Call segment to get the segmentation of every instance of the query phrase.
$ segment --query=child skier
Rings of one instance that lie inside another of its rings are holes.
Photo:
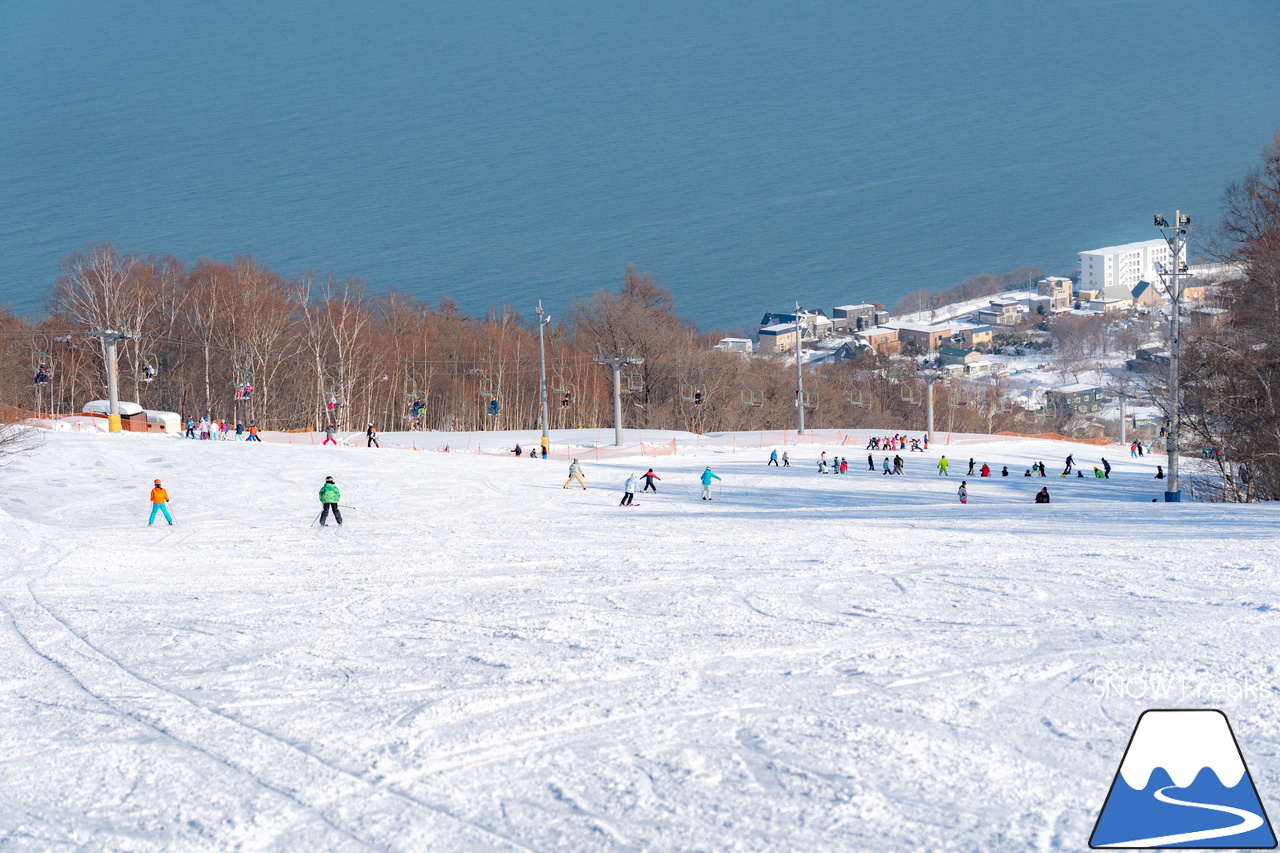
[[[327,517],[331,510],[338,525],[342,526],[342,519],[339,508],[340,493],[332,476],[328,476],[318,494],[322,505],[322,512],[320,518],[320,526],[327,526]]]
[[[174,523],[167,505],[169,498],[167,492],[162,486],[160,480],[156,478],[151,494],[152,507],[148,524],[150,525],[154,523],[157,512],[161,512],[170,526]]]
[[[711,493],[711,481],[722,479],[713,473],[708,465],[701,476],[702,490],[702,500],[712,500]]]
[[[377,437],[377,428],[371,423],[369,423],[366,430],[367,444],[367,448],[372,447],[380,447]]]
[[[325,438],[321,445],[332,444],[337,445],[335,438],[335,426],[332,424],[328,424],[325,430]]]
[[[660,480],[651,467],[643,476],[645,483],[643,491],[647,492],[650,490],[657,492],[656,486],[654,484],[654,480]]]
[[[967,504],[967,481],[962,481],[957,491],[960,503],[963,504]]]
[[[631,505],[633,501],[634,495],[638,482],[634,474],[628,476],[624,484],[624,494],[619,506]]]

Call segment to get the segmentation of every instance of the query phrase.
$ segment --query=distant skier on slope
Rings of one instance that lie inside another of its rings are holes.
[[[1043,487],[1035,496],[1034,502],[1038,504],[1047,504],[1051,502],[1047,487]]]
[[[712,480],[720,480],[721,478],[714,474],[708,465],[701,476],[702,490],[702,500],[712,500],[711,491],[711,484]]]
[[[948,472],[949,464],[950,464],[944,454],[937,464],[939,475],[944,476],[949,476]]]
[[[770,465],[777,467],[779,465],[778,458],[778,454],[776,449],[772,449],[766,468]]]
[[[967,504],[967,481],[962,481],[957,491],[960,503],[963,504]]]
[[[569,477],[562,488],[567,489],[573,482],[577,482],[584,491],[587,487],[583,478],[582,470],[578,459],[574,458],[569,469]]]
[[[369,423],[366,430],[367,444],[367,448],[378,447],[380,448],[380,444],[377,437],[378,433],[377,428],[371,423]]]
[[[643,476],[645,483],[643,490],[646,492],[650,490],[657,492],[656,486],[654,485],[654,481],[662,479],[655,474],[652,468],[649,468]]]
[[[638,482],[634,474],[627,476],[624,485],[624,494],[619,506],[631,505],[633,501],[634,495]]]
[[[1111,470],[1111,465],[1105,458],[1101,458],[1104,474],[1104,478],[1109,478],[1109,474]]]
[[[154,523],[157,512],[162,513],[169,525],[173,525],[173,520],[167,505],[169,501],[169,497],[166,490],[162,487],[160,479],[156,479],[151,493],[151,497],[152,507],[148,524],[150,525]]]
[[[333,444],[337,445],[335,434],[336,430],[334,424],[327,424],[325,431],[325,438],[321,445]]]
[[[322,511],[320,517],[320,526],[327,526],[327,517],[331,510],[336,522],[340,527],[343,523],[339,508],[340,492],[336,485],[333,477],[329,476],[319,491],[319,497],[322,504]]]
[[[1065,464],[1064,476],[1069,476],[1073,469],[1075,462],[1072,454],[1070,454],[1066,457]]]

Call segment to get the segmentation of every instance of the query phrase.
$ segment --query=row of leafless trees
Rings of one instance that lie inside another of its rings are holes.
[[[1243,264],[1243,276],[1230,284],[1225,306],[1229,312],[1223,322],[1191,329],[1183,336],[1183,368],[1180,373],[1184,396],[1181,420],[1197,445],[1225,451],[1211,463],[1219,470],[1214,490],[1227,500],[1280,500],[1280,134],[1278,130],[1258,165],[1224,191],[1222,221],[1217,234],[1217,257]]]
[[[262,428],[321,428],[328,423],[353,431],[372,423],[383,429],[534,429],[540,422],[537,325],[506,306],[480,319],[462,315],[447,297],[433,305],[399,293],[370,293],[358,279],[311,276],[287,280],[248,255],[227,263],[202,259],[190,265],[172,257],[142,257],[99,243],[67,257],[42,322],[32,325],[8,313],[0,314],[0,358],[9,369],[0,374],[0,400],[23,409],[68,414],[105,395],[106,379],[101,341],[90,333],[109,329],[130,333],[117,352],[122,397],[152,409],[257,422]],[[600,427],[612,424],[611,372],[594,361],[597,354],[628,354],[640,360],[624,374],[626,423],[634,427],[702,431],[788,428],[796,423],[794,360],[751,358],[711,348],[718,335],[702,333],[678,316],[670,292],[633,267],[627,269],[619,289],[576,302],[546,333],[551,428]],[[922,385],[913,378],[911,361],[888,362],[868,357],[825,367],[806,377],[807,425],[814,428],[878,428],[890,431],[925,428]],[[939,430],[1049,429],[1055,426],[1004,409],[989,390],[935,387]],[[33,381],[40,362],[52,369],[47,384]]]

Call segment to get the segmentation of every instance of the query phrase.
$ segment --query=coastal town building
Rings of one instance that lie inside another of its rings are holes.
[[[1103,409],[1102,390],[1096,386],[1079,383],[1045,391],[1046,407],[1075,415],[1095,414]]]
[[[932,352],[936,351],[960,331],[960,327],[952,325],[934,326],[916,323],[898,321],[887,324],[886,328],[891,327],[896,328],[899,343],[902,348],[913,346],[924,352]]]
[[[748,338],[722,338],[713,348],[718,350],[749,354],[754,352],[754,345],[752,340]]]
[[[991,326],[985,325],[963,327],[960,332],[964,346],[969,349],[978,349],[992,346],[994,331]]]
[[[1130,291],[1142,280],[1154,281],[1160,269],[1172,269],[1172,251],[1163,238],[1103,248],[1078,253],[1081,273],[1079,290],[1100,290],[1110,285],[1118,285]]]
[[[1022,305],[1017,299],[996,299],[989,301],[988,305],[980,308],[972,314],[973,321],[985,325],[1012,326],[1020,322],[1022,315]]]
[[[847,330],[853,332],[863,331],[888,320],[888,312],[883,309],[877,309],[874,304],[865,303],[854,305],[838,306],[833,309],[832,318],[837,330]]]
[[[882,326],[856,333],[857,337],[863,341],[865,345],[878,355],[883,356],[892,355],[898,353],[901,347],[898,330],[887,326]]]
[[[761,328],[758,333],[759,344],[758,353],[771,353],[794,352],[797,344],[796,325],[793,321],[789,323],[778,323]]]
[[[1072,279],[1061,277],[1047,277],[1037,282],[1037,295],[1049,298],[1048,310],[1055,313],[1072,310]]]

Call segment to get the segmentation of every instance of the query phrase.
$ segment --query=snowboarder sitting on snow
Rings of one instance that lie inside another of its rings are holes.
[[[657,490],[654,481],[661,479],[654,472],[651,467],[643,476],[645,483],[643,491],[647,492],[652,489],[656,494]]]
[[[581,486],[583,490],[587,489],[578,459],[574,458],[569,469],[569,478],[563,487],[565,490],[575,481]]]
[[[1104,472],[1095,465],[1093,469],[1095,478],[1104,478]]]
[[[1154,478],[1159,480],[1165,478],[1165,477],[1162,465],[1157,465],[1157,472]]]
[[[980,477],[990,477],[990,469],[988,464],[984,463],[980,470]]]
[[[1035,496],[1034,502],[1038,504],[1047,504],[1051,502],[1047,487],[1043,487]]]
[[[326,477],[325,483],[318,493],[322,504],[322,512],[320,518],[320,526],[327,526],[327,518],[331,509],[337,525],[342,526],[342,519],[339,508],[340,493],[332,477]]]
[[[1005,477],[1009,476],[1009,471],[1007,465],[1002,467],[1001,477]]]
[[[151,494],[152,508],[148,524],[150,525],[154,523],[157,512],[162,512],[169,525],[173,524],[172,518],[167,506],[169,499],[167,492],[162,486],[160,480],[156,478]]]
[[[624,484],[624,494],[620,504],[623,506],[632,504],[636,487],[638,483],[637,478],[633,475],[629,475]]]
[[[712,500],[711,493],[711,481],[722,479],[713,473],[708,465],[701,476],[702,490],[702,500]]]

